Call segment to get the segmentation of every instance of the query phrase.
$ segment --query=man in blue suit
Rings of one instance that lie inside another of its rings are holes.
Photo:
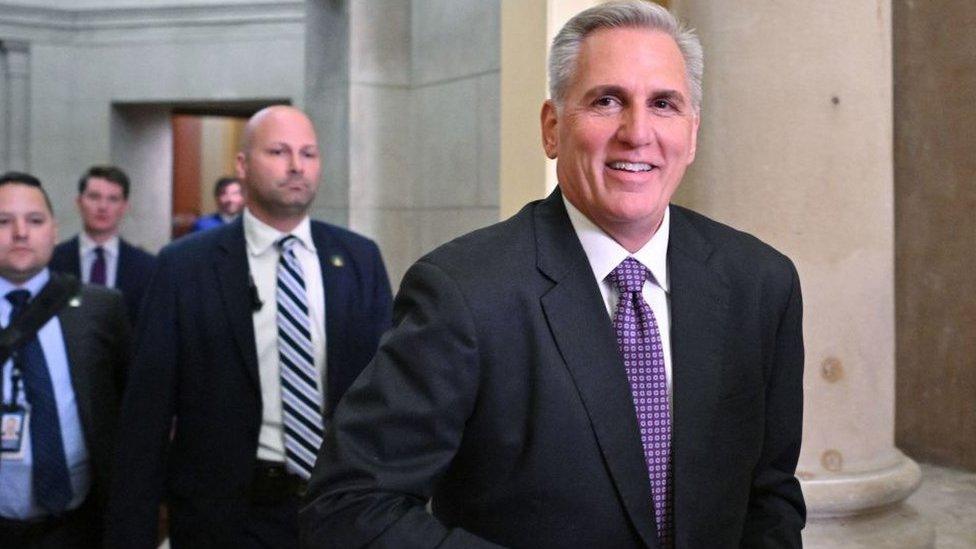
[[[174,547],[296,547],[298,542],[297,511],[318,445],[338,400],[374,354],[379,338],[392,321],[390,285],[376,244],[345,229],[308,219],[308,211],[319,185],[320,161],[315,132],[307,116],[293,107],[275,106],[256,113],[247,124],[236,173],[245,188],[246,206],[242,217],[230,224],[183,238],[163,248],[145,302],[146,314],[138,329],[136,354],[123,403],[123,420],[107,525],[109,547],[155,548],[157,507],[164,498],[170,511],[170,538]]]
[[[140,304],[154,266],[155,259],[153,255],[127,242],[119,236],[120,224],[127,210],[130,185],[128,176],[120,169],[114,166],[93,166],[86,171],[79,180],[79,193],[76,201],[83,224],[83,231],[58,245],[55,249],[50,263],[51,270],[70,274],[86,283],[115,288],[122,292],[131,324],[136,323]]]
[[[196,232],[218,227],[235,220],[242,210],[244,205],[241,186],[236,177],[221,177],[214,183],[214,197],[218,211],[200,218],[192,225],[191,232]]]

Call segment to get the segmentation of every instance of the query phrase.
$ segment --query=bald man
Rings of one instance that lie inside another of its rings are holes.
[[[314,128],[305,114],[291,107],[277,106],[262,110],[249,119],[235,167],[245,193],[245,213],[233,223],[176,241],[162,250],[148,291],[137,336],[137,351],[123,403],[121,432],[107,526],[109,547],[148,548],[157,546],[157,509],[161,501],[168,503],[172,547],[297,547],[297,511],[323,432],[340,397],[373,356],[381,333],[390,325],[391,297],[389,282],[377,246],[368,239],[332,225],[309,220],[308,212],[318,187],[321,164]]]

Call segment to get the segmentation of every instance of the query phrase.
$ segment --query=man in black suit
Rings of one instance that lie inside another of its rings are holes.
[[[309,220],[308,212],[319,183],[320,162],[314,129],[305,114],[291,107],[277,106],[260,111],[248,122],[237,162],[237,174],[245,189],[246,207],[241,218],[228,225],[184,237],[163,249],[145,303],[147,320],[140,325],[136,356],[123,403],[123,425],[108,527],[110,546],[133,548],[156,546],[156,508],[163,497],[169,505],[171,541],[174,547],[293,547],[297,545],[297,510],[322,434],[336,403],[374,354],[381,333],[390,326],[391,288],[377,247],[372,241],[336,226]]]
[[[135,325],[141,302],[154,266],[155,259],[153,255],[127,242],[119,236],[120,224],[127,210],[130,185],[128,176],[120,169],[114,166],[92,166],[80,178],[78,186],[79,192],[76,201],[83,224],[83,232],[57,245],[49,267],[53,270],[70,274],[86,283],[101,285],[118,289],[124,296],[130,320]]]
[[[800,288],[791,261],[758,240],[668,202],[695,154],[701,92],[702,54],[699,41],[664,9],[647,1],[604,3],[574,17],[554,39],[550,61],[551,96],[541,111],[543,142],[547,155],[557,160],[558,190],[506,221],[460,238],[423,257],[407,272],[395,303],[395,323],[373,360],[339,405],[310,482],[309,503],[302,513],[303,543],[309,547],[562,547],[585,548],[674,547],[798,547],[806,513],[795,471],[801,436],[803,350]]]
[[[0,547],[35,548],[100,547],[104,507],[107,497],[122,377],[130,347],[130,330],[121,296],[114,290],[79,284],[72,276],[51,272],[46,268],[56,241],[56,228],[49,200],[38,180],[29,174],[9,172],[0,177],[0,320],[5,329],[0,336],[3,444],[0,456]]]

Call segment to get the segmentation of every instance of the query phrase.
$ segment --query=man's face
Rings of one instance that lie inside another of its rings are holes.
[[[85,232],[91,235],[111,235],[117,233],[128,204],[121,186],[104,178],[96,177],[90,177],[87,182],[86,188],[76,199]]]
[[[244,202],[240,184],[235,182],[228,184],[222,188],[220,193],[217,197],[217,204],[219,212],[224,215],[229,216],[235,215],[239,213],[243,207]]]
[[[674,40],[661,32],[635,28],[600,29],[586,37],[581,45],[576,71],[558,111],[551,101],[545,103],[542,113],[543,138],[547,156],[557,159],[557,174],[560,187],[566,198],[587,217],[633,252],[651,238],[662,220],[663,214],[687,167],[694,159],[699,118],[691,103],[683,58]]]
[[[295,109],[280,109],[267,114],[253,129],[247,149],[237,155],[237,176],[244,186],[247,207],[259,217],[282,218],[291,218],[305,214],[315,195],[319,183],[320,161],[315,132],[308,118]]]
[[[20,284],[27,281],[43,269],[49,263],[57,237],[56,225],[40,190],[23,184],[9,183],[0,187],[0,276],[15,284]]]

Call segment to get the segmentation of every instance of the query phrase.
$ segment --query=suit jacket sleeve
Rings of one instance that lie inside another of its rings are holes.
[[[766,408],[764,444],[759,462],[755,470],[741,547],[798,548],[802,546],[800,532],[805,522],[805,507],[799,484],[794,475],[800,448],[802,425],[802,394],[804,353],[802,335],[802,304],[799,280],[795,269],[790,262],[790,281],[779,293],[786,295],[776,327],[771,360],[766,372]]]
[[[459,446],[467,418],[473,408],[479,380],[477,340],[471,314],[454,281],[438,266],[421,261],[412,267],[406,275],[395,305],[396,327],[387,334],[374,359],[340,402],[310,481],[309,504],[300,515],[303,546],[345,548],[498,547],[461,529],[447,527],[425,510],[434,483],[449,466]]]
[[[141,316],[137,332],[135,359],[130,369],[120,417],[119,436],[107,518],[106,547],[156,548],[158,508],[163,492],[165,473],[165,458],[172,423],[177,353],[176,290],[171,266],[162,255],[151,280],[145,303],[147,313]]]

